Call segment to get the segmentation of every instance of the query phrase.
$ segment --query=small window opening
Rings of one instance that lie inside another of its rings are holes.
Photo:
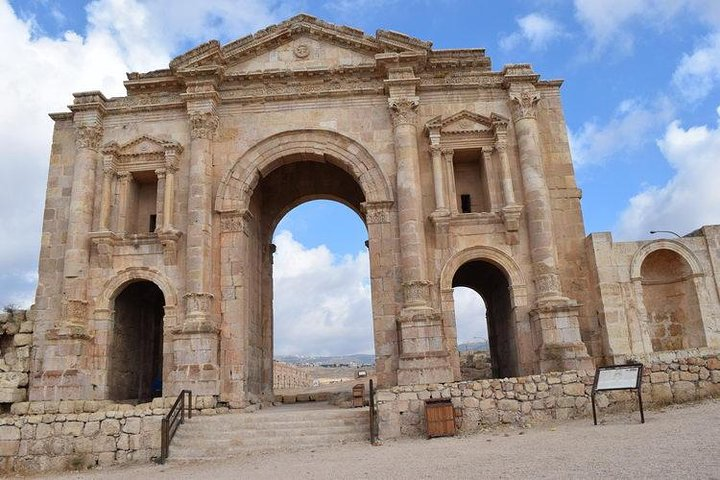
[[[461,212],[464,213],[471,213],[471,196],[468,194],[461,194]]]
[[[149,217],[149,232],[151,233],[155,232],[157,224],[157,215],[152,213]]]

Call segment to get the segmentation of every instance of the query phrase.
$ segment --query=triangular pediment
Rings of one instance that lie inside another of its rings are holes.
[[[229,75],[250,72],[280,70],[316,70],[331,69],[347,66],[361,66],[375,63],[375,54],[413,52],[418,53],[430,51],[433,44],[395,32],[379,30],[374,37],[354,28],[335,25],[304,14],[300,14],[288,20],[222,46],[216,41],[208,42],[174,59],[170,64],[171,70],[177,72],[210,71],[220,69]]]
[[[118,156],[132,156],[156,154],[164,154],[167,149],[181,150],[181,146],[177,143],[172,141],[166,141],[155,138],[148,135],[141,135],[135,139],[122,145],[118,145],[115,141],[104,146],[103,152],[108,153],[112,153]]]
[[[426,127],[430,130],[437,130],[444,134],[455,134],[478,133],[490,131],[499,123],[507,123],[507,119],[497,114],[492,113],[490,117],[464,110],[461,111],[443,119],[441,116],[436,117],[427,122]]]

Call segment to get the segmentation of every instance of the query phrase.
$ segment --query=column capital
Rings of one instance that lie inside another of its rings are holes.
[[[118,178],[122,181],[128,181],[131,175],[131,172],[127,171],[119,171],[121,172],[117,172],[117,174]]]
[[[163,179],[165,176],[167,172],[168,171],[164,168],[159,168],[155,170],[155,173],[158,178],[159,179]]]
[[[513,120],[516,122],[523,119],[536,119],[537,104],[541,99],[540,94],[532,87],[526,87],[510,93],[510,97],[512,106]]]
[[[81,125],[76,128],[76,136],[75,140],[77,149],[85,148],[97,151],[99,148],[103,133],[103,129],[101,125]]]
[[[417,114],[416,110],[419,105],[419,97],[402,97],[400,98],[389,98],[388,102],[394,129],[402,125],[416,125],[417,118]]]
[[[445,159],[451,159],[454,155],[454,149],[450,147],[442,147],[441,149],[441,153]]]
[[[442,147],[438,144],[431,144],[430,147],[431,154],[434,156],[437,155],[442,155],[443,153],[443,147]]]
[[[191,139],[213,139],[217,131],[219,124],[219,119],[213,108],[211,111],[197,112],[189,112],[189,116],[191,129]]]

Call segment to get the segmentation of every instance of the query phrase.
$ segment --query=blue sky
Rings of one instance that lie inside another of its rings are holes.
[[[86,0],[0,0],[0,66],[4,67],[0,87],[6,93],[0,115],[0,226],[0,303],[30,304],[33,295],[51,128],[46,112],[64,110],[75,90],[100,89],[109,95],[122,95],[124,72],[164,68],[172,57],[212,37],[227,42],[303,11],[334,23],[347,24],[372,34],[378,29],[396,30],[434,43],[434,48],[485,48],[497,71],[506,63],[530,62],[544,79],[564,78],[562,94],[588,232],[611,231],[616,239],[646,239],[650,229],[671,229],[683,234],[706,223],[720,223],[720,190],[714,185],[720,174],[720,131],[718,121],[720,74],[720,2],[716,0],[533,0],[490,1],[430,0],[242,1],[220,0]],[[314,258],[328,269],[362,268],[366,231],[356,215],[343,206],[321,202],[298,207],[280,224],[277,233],[288,232],[280,241],[299,256]],[[477,311],[461,306],[479,303],[468,296],[458,300],[458,317],[477,317]],[[342,322],[350,333],[361,316],[348,314]],[[311,348],[324,351],[334,348],[331,339],[323,344],[311,343]],[[333,303],[328,301],[324,322],[333,322]],[[361,343],[348,332],[343,348]],[[278,299],[280,310],[298,305]],[[360,292],[367,277],[354,279]],[[474,323],[466,337],[479,336]],[[313,316],[312,301],[308,300],[307,317]],[[308,262],[308,272],[319,266]]]

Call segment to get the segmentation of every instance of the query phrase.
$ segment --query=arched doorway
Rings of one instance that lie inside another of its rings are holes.
[[[691,268],[687,261],[677,252],[667,249],[658,249],[648,254],[642,262],[640,271],[644,306],[647,313],[647,331],[654,351],[676,350],[706,346],[706,342],[699,303]]]
[[[465,287],[471,289],[481,296],[486,308],[487,334],[491,366],[490,371],[492,378],[498,378],[514,376],[518,375],[518,369],[516,351],[517,347],[512,316],[512,305],[508,278],[505,273],[492,263],[482,260],[471,260],[461,265],[455,273],[452,279],[452,287]],[[476,322],[483,322],[483,318],[477,318]]]
[[[220,346],[222,390],[220,400],[242,405],[248,402],[268,400],[272,391],[273,326],[272,321],[272,234],[283,215],[296,206],[314,199],[334,200],[347,206],[358,214],[367,227],[370,258],[370,276],[376,371],[379,385],[396,385],[399,359],[396,320],[399,310],[396,297],[402,290],[395,261],[398,249],[397,219],[393,208],[392,188],[377,162],[361,144],[336,132],[321,130],[296,130],[277,134],[258,143],[242,155],[221,181],[215,200],[215,209],[220,215],[220,271],[222,320]]]
[[[109,338],[108,393],[110,400],[128,400],[142,402],[148,401],[157,396],[162,396],[163,321],[164,315],[165,299],[162,291],[155,283],[145,280],[128,283],[114,299],[114,319]]]

